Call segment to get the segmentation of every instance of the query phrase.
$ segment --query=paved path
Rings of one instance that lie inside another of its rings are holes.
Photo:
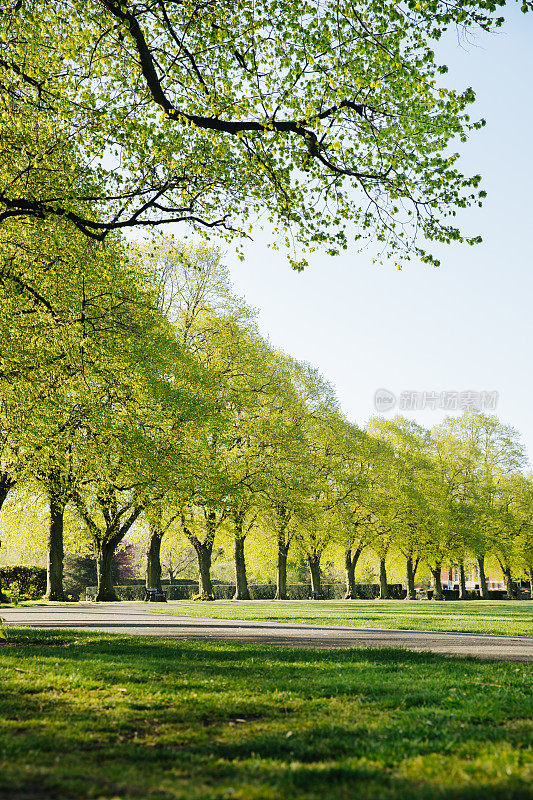
[[[40,606],[0,609],[0,614],[9,625],[47,629],[67,629],[187,639],[229,641],[320,648],[359,647],[394,647],[452,655],[469,656],[512,661],[533,662],[533,637],[516,637],[496,635],[373,629],[271,622],[261,622],[183,617],[173,615],[149,613],[143,603],[69,604],[53,606]],[[152,608],[165,609],[164,604],[153,604]]]

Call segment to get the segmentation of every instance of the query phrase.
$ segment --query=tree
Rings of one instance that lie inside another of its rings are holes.
[[[519,545],[520,559],[522,567],[528,576],[530,587],[530,595],[533,600],[533,477],[528,475],[524,484],[520,499],[520,508],[519,512],[522,519],[522,530]]]
[[[475,98],[471,88],[459,93],[438,83],[446,68],[438,65],[430,45],[450,27],[489,29],[502,23],[495,15],[505,0],[469,0],[459,3],[384,2],[380,5],[331,0],[321,5],[278,0],[275,4],[242,0],[232,6],[165,0],[147,4],[132,0],[59,0],[53,3],[12,1],[3,13],[1,47],[4,147],[0,162],[12,161],[10,178],[0,185],[1,219],[59,216],[87,236],[102,239],[112,230],[184,221],[199,228],[248,235],[251,220],[263,212],[290,243],[292,235],[306,247],[324,246],[334,254],[349,240],[372,235],[386,250],[406,254],[413,249],[429,262],[435,260],[413,241],[417,229],[430,241],[462,240],[461,234],[446,218],[465,206],[482,201],[478,176],[465,178],[457,168],[452,143],[484,124],[470,121],[467,108]],[[72,181],[63,173],[63,189],[49,191],[47,170],[51,162],[60,172],[67,145],[58,145],[54,131],[63,129],[81,165]],[[47,135],[37,148],[25,148],[17,120],[32,115],[45,120]]]
[[[357,595],[355,585],[355,568],[364,549],[376,543],[383,532],[379,524],[379,504],[375,502],[379,494],[379,472],[389,457],[389,449],[379,440],[353,427],[349,452],[349,459],[344,465],[348,465],[348,474],[342,482],[342,469],[336,479],[341,481],[341,495],[337,508],[341,523],[341,539],[345,549],[344,558],[346,577],[346,598],[355,599]],[[382,593],[385,593],[386,582],[384,562],[380,561],[380,569]]]
[[[310,450],[306,430],[310,410],[308,401],[312,395],[312,380],[309,366],[298,362],[281,352],[270,351],[267,367],[270,378],[266,385],[269,392],[263,407],[260,449],[263,457],[263,467],[260,486],[261,498],[258,508],[259,519],[265,528],[273,532],[276,544],[276,599],[287,600],[287,562],[290,548],[296,538],[298,525],[311,490],[310,467]]]
[[[71,497],[71,478],[70,469],[54,458],[49,465],[48,469],[39,473],[40,482],[45,489],[49,505],[50,518],[47,548],[47,578],[46,599],[58,601],[66,599],[63,584],[63,574],[64,545],[63,541],[65,508]]]
[[[114,346],[103,352],[94,363],[89,391],[78,395],[79,407],[76,434],[70,441],[73,467],[72,496],[80,515],[93,538],[98,570],[98,600],[117,600],[112,586],[111,568],[114,552],[145,507],[152,507],[172,488],[181,484],[190,467],[189,454],[190,426],[205,412],[197,362],[184,352],[167,320],[152,306],[150,292],[141,285],[139,302],[131,307],[128,323],[114,339]]]
[[[520,576],[524,568],[524,558],[523,545],[527,538],[527,533],[533,519],[533,514],[531,490],[531,483],[524,475],[516,473],[503,477],[495,503],[494,522],[494,531],[492,549],[500,567],[504,578],[508,599],[517,599],[516,581]]]
[[[440,509],[445,518],[445,528],[450,526],[454,533],[453,549],[448,555],[459,564],[459,599],[464,600],[470,599],[466,587],[465,561],[471,549],[474,523],[474,507],[465,494],[465,477],[468,473],[468,457],[461,442],[451,432],[449,426],[452,421],[449,417],[441,426],[434,427],[431,432],[432,463],[441,493],[441,502]]]
[[[212,448],[217,435],[212,436],[216,426],[211,425],[218,409],[215,402],[213,388],[216,381],[210,371],[201,366],[206,334],[200,321],[207,316],[225,312],[234,305],[227,269],[223,264],[219,250],[204,244],[188,245],[170,238],[159,237],[130,245],[131,258],[140,264],[154,295],[156,308],[171,322],[175,339],[179,349],[177,364],[185,352],[190,354],[196,370],[193,380],[202,396],[195,395],[193,415],[187,428],[183,425],[182,410],[167,398],[159,407],[159,415],[166,425],[159,425],[158,437],[169,461],[164,480],[158,481],[145,496],[145,514],[149,528],[149,540],[146,555],[146,585],[161,588],[161,548],[163,538],[177,521],[183,534],[198,540],[195,550],[203,560],[205,579],[210,586],[202,544],[191,526],[195,515],[194,500],[201,482],[205,497],[207,476],[213,477]],[[171,556],[168,565],[171,582],[176,569]],[[172,464],[172,454],[181,454]],[[212,399],[212,404],[208,409],[208,398]],[[212,596],[212,587],[206,595]],[[183,470],[184,460],[188,466]]]
[[[287,501],[279,500],[270,499],[267,515],[268,525],[273,528],[276,541],[277,558],[276,561],[276,586],[275,599],[282,600],[288,600],[287,587],[287,562],[289,549],[296,533],[293,508]]]
[[[356,599],[355,570],[359,559],[362,553],[371,542],[375,531],[375,521],[369,508],[369,493],[371,489],[371,473],[379,457],[380,443],[346,420],[339,413],[330,413],[324,423],[321,438],[325,445],[327,457],[327,476],[325,482],[328,488],[328,501],[335,531],[334,539],[343,549],[346,580],[346,599]]]
[[[204,247],[187,247],[164,239],[156,249],[141,249],[141,256],[161,286],[160,296],[173,318],[178,341],[201,363],[207,376],[206,395],[212,404],[211,412],[200,419],[191,437],[191,459],[194,463],[187,489],[176,497],[184,533],[195,549],[199,563],[199,597],[213,599],[210,571],[216,532],[223,523],[234,522],[237,596],[249,597],[244,560],[244,541],[248,528],[244,523],[250,504],[252,471],[250,439],[254,434],[254,425],[250,423],[251,406],[256,407],[264,373],[260,367],[266,348],[255,329],[250,311],[232,294],[227,271],[218,251]]]
[[[259,510],[260,519],[268,530],[273,532],[276,545],[276,588],[275,599],[288,600],[287,587],[287,567],[289,551],[297,536],[298,520],[302,513],[309,487],[309,479],[306,467],[307,455],[306,442],[302,434],[301,417],[298,413],[291,430],[292,435],[287,436],[284,441],[278,437],[270,448],[263,493],[263,501]],[[289,404],[281,413],[291,413]]]
[[[235,364],[241,382],[232,402],[233,413],[228,421],[229,446],[225,453],[225,472],[232,477],[233,484],[228,497],[229,517],[233,522],[235,541],[236,599],[246,599],[249,595],[245,578],[244,539],[260,515],[267,516],[274,525],[277,542],[277,596],[286,597],[286,571],[288,550],[295,529],[290,522],[296,506],[300,512],[310,481],[305,473],[309,465],[306,453],[308,444],[303,428],[307,423],[308,409],[293,383],[293,379],[303,368],[282,354],[274,352],[262,339],[248,335],[242,342],[241,353]]]
[[[149,539],[146,554],[146,572],[145,579],[147,588],[155,588],[160,592],[162,591],[161,580],[162,571],[161,558],[161,548],[163,537],[171,528],[178,516],[178,511],[173,509],[164,511],[162,503],[156,501],[149,504],[145,511],[145,516],[148,522],[149,534]]]
[[[167,572],[169,583],[173,585],[177,576],[184,572],[189,572],[197,562],[196,555],[194,549],[188,542],[185,547],[183,541],[178,545],[167,537],[162,550],[162,558],[161,562],[163,567]]]
[[[192,505],[182,509],[181,516],[183,532],[194,548],[198,560],[199,582],[199,589],[198,598],[202,600],[214,600],[214,593],[211,576],[212,557],[216,533],[225,520],[226,510],[224,506],[217,508],[206,500],[205,504]]]
[[[375,519],[375,535],[372,541],[372,548],[376,554],[379,560],[379,587],[380,585],[379,599],[384,600],[389,598],[389,587],[388,583],[386,562],[394,542],[394,513],[388,505],[382,503],[377,514],[374,515]]]
[[[312,596],[315,599],[322,599],[321,579],[322,581],[321,561],[326,549],[333,539],[333,529],[331,525],[331,515],[321,511],[317,505],[303,512],[298,521],[296,537],[300,548],[305,557],[308,565]]]
[[[312,595],[317,599],[322,599],[321,582],[321,560],[326,550],[333,540],[334,536],[334,502],[328,483],[329,465],[317,440],[310,444],[308,486],[307,495],[299,507],[296,516],[296,526],[295,539],[308,564]]]
[[[69,499],[69,449],[71,438],[102,397],[124,395],[124,377],[131,390],[131,372],[139,378],[140,343],[154,335],[162,319],[150,307],[153,299],[141,270],[114,235],[102,243],[88,241],[79,231],[65,227],[58,218],[7,220],[0,228],[0,319],[2,367],[0,371],[2,454],[2,484],[4,488],[27,475],[38,477],[50,499],[48,594],[51,599],[63,598],[62,581],[63,543],[62,522],[65,506]],[[30,121],[26,130],[28,147],[32,147],[38,137]],[[48,187],[62,182],[50,164]]]
[[[338,496],[335,469],[339,461],[338,444],[335,434],[340,415],[334,390],[318,371],[306,363],[291,360],[291,379],[304,409],[299,421],[301,441],[299,468],[303,476],[298,488],[298,502],[295,508],[295,539],[308,564],[313,597],[321,598],[321,560],[326,550],[333,540],[335,519],[334,511]]]
[[[485,570],[485,561],[494,544],[496,514],[503,488],[510,475],[519,471],[525,462],[525,453],[516,430],[500,422],[496,417],[470,411],[457,418],[448,418],[437,430],[437,435],[448,441],[448,458],[454,461],[453,467],[447,470],[454,475],[454,486],[463,519],[469,521],[468,546],[477,561],[481,597],[487,600],[489,596]]]
[[[115,551],[144,508],[134,497],[120,496],[113,486],[100,485],[97,489],[92,507],[77,492],[74,496],[78,511],[93,538],[97,568],[97,590],[96,601],[116,601],[118,598],[112,584],[112,568]]]
[[[180,488],[187,479],[190,468],[188,441],[190,424],[195,422],[204,409],[194,387],[190,385],[187,362],[178,358],[180,352],[171,336],[169,341],[170,353],[165,350],[165,336],[152,339],[147,327],[142,362],[138,372],[130,375],[130,383],[121,387],[110,396],[100,398],[99,408],[94,408],[92,416],[85,419],[82,434],[76,441],[77,471],[72,495],[79,513],[93,538],[98,571],[98,600],[117,600],[111,581],[111,568],[114,552],[145,508],[149,509],[148,514],[157,530],[151,532],[160,540],[163,525],[158,506],[165,493]]]
[[[168,239],[160,239],[155,246],[145,245],[138,251],[159,290],[162,307],[166,307],[173,320],[179,341],[203,364],[210,386],[206,390],[213,404],[212,413],[198,423],[191,449],[195,478],[189,484],[189,493],[174,501],[182,504],[182,528],[198,554],[202,586],[210,585],[209,566],[215,533],[222,525],[232,530],[235,563],[236,599],[249,598],[244,551],[246,537],[257,515],[257,506],[266,490],[270,465],[289,439],[287,428],[294,429],[293,420],[286,417],[285,408],[291,391],[290,382],[283,359],[273,352],[257,332],[251,311],[232,293],[227,270],[217,250],[203,246],[186,246]],[[213,592],[201,589],[200,596],[210,597]]]
[[[386,572],[386,559],[391,548],[397,548],[406,560],[407,599],[416,599],[415,584],[416,571],[430,535],[429,530],[431,515],[427,497],[429,490],[428,474],[430,470],[428,432],[414,422],[398,416],[391,421],[376,417],[369,421],[368,431],[380,440],[382,446],[371,474],[371,487],[369,503],[377,522],[377,534],[372,545],[380,560],[380,596],[388,595]],[[432,535],[437,520],[431,519]]]
[[[25,460],[20,453],[20,445],[22,438],[22,427],[23,415],[14,413],[15,409],[20,412],[20,404],[16,397],[15,387],[6,386],[4,382],[0,382],[3,391],[0,395],[0,512],[11,490],[15,487],[20,476],[21,467],[24,467]],[[2,584],[0,579],[0,601],[4,600],[5,596],[2,591]]]
[[[233,599],[238,600],[250,600],[251,598],[249,589],[244,546],[246,538],[254,526],[256,519],[256,515],[248,502],[244,502],[241,508],[234,503],[229,515],[231,520],[234,534],[234,555],[235,577],[235,593]]]

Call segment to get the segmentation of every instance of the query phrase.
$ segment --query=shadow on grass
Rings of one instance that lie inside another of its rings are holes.
[[[396,650],[357,650],[313,651],[234,643],[194,642],[31,630],[16,632],[7,646],[0,648],[1,767],[0,788],[15,800],[26,798],[132,798],[142,796],[157,800],[180,798],[325,798],[458,798],[531,799],[530,789],[525,776],[528,716],[532,708],[527,665],[483,663],[476,659],[455,660],[433,654]]]

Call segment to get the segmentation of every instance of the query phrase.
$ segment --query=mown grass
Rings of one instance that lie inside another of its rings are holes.
[[[530,800],[533,760],[531,750],[532,719],[531,665],[454,658],[396,650],[342,650],[314,651],[235,643],[191,642],[94,634],[10,629],[9,645],[0,647],[0,796],[16,800],[127,800],[134,798],[197,800],[264,800],[268,798],[283,800],[406,800],[475,799]]]
[[[203,603],[180,601],[168,603],[165,609],[147,609],[159,613],[170,613],[181,616],[206,617],[216,618],[362,627],[367,628],[393,628],[400,629],[446,631],[533,636],[533,601],[450,601],[442,602],[420,601],[413,602],[399,601],[358,601],[218,601]]]

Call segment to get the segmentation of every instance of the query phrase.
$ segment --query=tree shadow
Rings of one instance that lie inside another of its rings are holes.
[[[19,670],[27,657],[29,669],[58,675],[52,692],[46,682],[21,685],[10,693],[0,687],[5,734],[1,743],[7,763],[27,752],[22,781],[11,798],[28,798],[37,767],[46,773],[50,794],[54,798],[117,796],[123,800],[141,795],[160,798],[196,797],[223,798],[231,788],[239,798],[337,798],[457,800],[531,800],[530,787],[517,775],[491,772],[483,781],[474,767],[478,754],[524,747],[524,731],[514,723],[527,716],[528,690],[513,664],[488,665],[476,659],[453,659],[435,654],[388,649],[314,650],[230,643],[180,641],[30,630],[17,632],[4,654],[16,656]],[[61,675],[66,680],[79,673],[82,691],[73,697],[60,691]],[[448,764],[462,759],[463,776],[455,785],[445,778]],[[68,790],[54,774],[54,756],[61,755]],[[123,773],[130,776],[124,786],[116,776]],[[404,774],[409,764],[417,775]]]

